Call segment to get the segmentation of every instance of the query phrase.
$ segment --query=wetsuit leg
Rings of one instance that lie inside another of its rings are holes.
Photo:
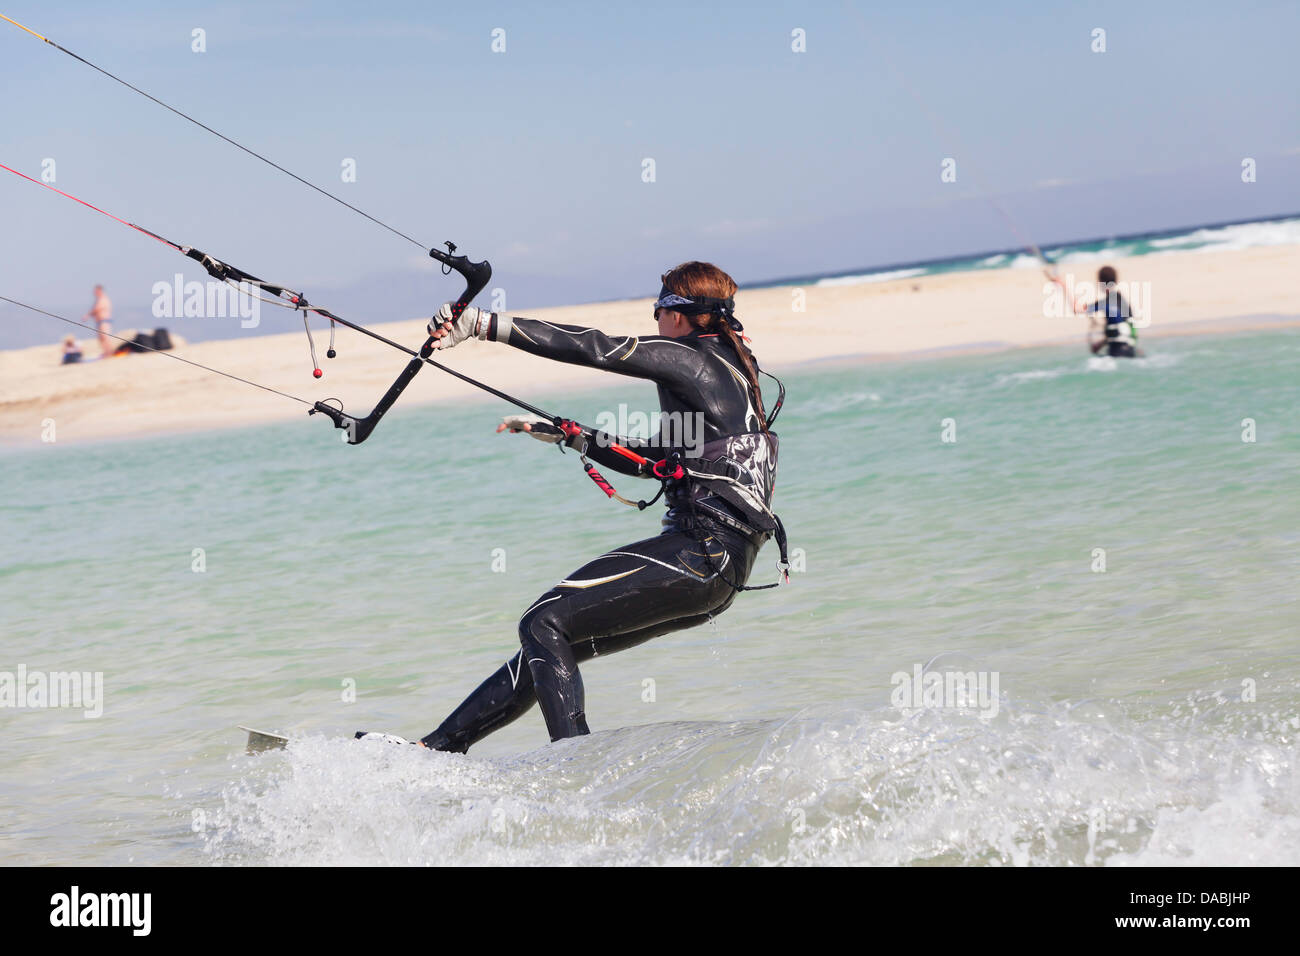
[[[437,729],[421,741],[428,747],[445,751],[465,753],[471,745],[526,713],[537,702],[531,670],[522,663],[522,650],[479,686]],[[704,624],[731,603],[729,599],[723,606],[711,612],[660,623],[626,633],[586,640],[573,647],[576,663],[581,664],[592,658],[632,647],[664,634]]]
[[[531,671],[523,662],[522,650],[484,681],[438,728],[420,741],[428,748],[464,754],[470,745],[525,714],[536,702]]]
[[[718,537],[708,537],[702,542],[684,533],[669,533],[631,545],[595,559],[548,591],[522,616],[519,628],[521,646],[533,677],[535,693],[552,740],[587,734],[584,695],[576,644],[590,643],[594,654],[604,641],[608,650],[620,649],[619,636],[635,635],[637,642],[673,629],[682,618],[702,620],[728,606],[734,592],[709,562],[732,576],[741,571],[747,576],[750,557],[742,551],[739,561]]]
[[[518,627],[522,651],[484,682],[424,743],[435,749],[460,751],[526,712],[538,700],[552,740],[588,733],[584,709],[584,694],[578,664],[592,657],[624,649],[669,632],[703,623],[729,606],[736,594],[714,568],[718,566],[731,581],[742,582],[747,579],[757,548],[740,537],[722,534],[706,537],[704,543],[685,533],[668,533],[630,545],[596,558],[541,596],[524,614]]]

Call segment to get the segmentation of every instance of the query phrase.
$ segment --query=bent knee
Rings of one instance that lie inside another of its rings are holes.
[[[539,646],[544,647],[564,641],[565,628],[562,614],[551,604],[538,603],[521,617],[518,624],[518,635],[522,647]]]

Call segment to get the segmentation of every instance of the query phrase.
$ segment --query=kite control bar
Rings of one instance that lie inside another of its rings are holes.
[[[436,340],[431,335],[417,353],[397,345],[413,357],[394,383],[379,401],[369,415],[359,418],[349,415],[340,408],[318,400],[308,414],[323,413],[333,420],[335,427],[348,431],[347,443],[357,445],[365,440],[426,362],[462,378],[464,377],[430,359]],[[492,275],[491,264],[485,260],[474,264],[465,256],[454,255],[457,246],[446,241],[447,253],[435,248],[429,250],[429,255],[444,264],[444,275],[454,271],[466,279],[466,288],[452,306],[452,315],[458,318],[471,301],[485,288]]]

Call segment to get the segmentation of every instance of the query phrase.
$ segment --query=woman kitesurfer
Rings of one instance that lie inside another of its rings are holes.
[[[655,637],[703,623],[727,609],[746,583],[761,545],[774,534],[782,551],[781,572],[786,571],[784,530],[770,509],[777,463],[777,437],[770,429],[782,402],[765,415],[757,362],[747,346],[734,311],[735,281],[713,264],[691,261],[666,272],[654,310],[658,336],[610,336],[598,330],[492,313],[468,307],[456,318],[450,303],[429,324],[441,350],[471,338],[502,343],[545,358],[655,381],[663,414],[660,436],[643,442],[564,421],[562,428],[536,416],[511,416],[500,428],[571,447],[598,464],[624,474],[663,479],[667,510],[659,535],[612,550],[579,568],[541,596],[525,611],[518,625],[521,650],[479,686],[421,744],[432,749],[460,752],[539,705],[552,741],[588,733],[580,665],[591,658],[634,646]],[[615,443],[655,462],[651,469],[614,450]]]

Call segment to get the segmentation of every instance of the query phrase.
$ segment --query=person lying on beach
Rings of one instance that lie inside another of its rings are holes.
[[[1103,295],[1086,310],[1089,314],[1101,313],[1105,318],[1104,336],[1092,342],[1090,347],[1094,354],[1104,354],[1114,357],[1140,358],[1143,354],[1137,346],[1137,332],[1131,320],[1132,316],[1129,305],[1117,288],[1117,272],[1112,266],[1104,266],[1098,272],[1098,282]]]
[[[62,364],[70,364],[82,361],[82,353],[74,335],[68,335],[63,342],[62,357]]]

